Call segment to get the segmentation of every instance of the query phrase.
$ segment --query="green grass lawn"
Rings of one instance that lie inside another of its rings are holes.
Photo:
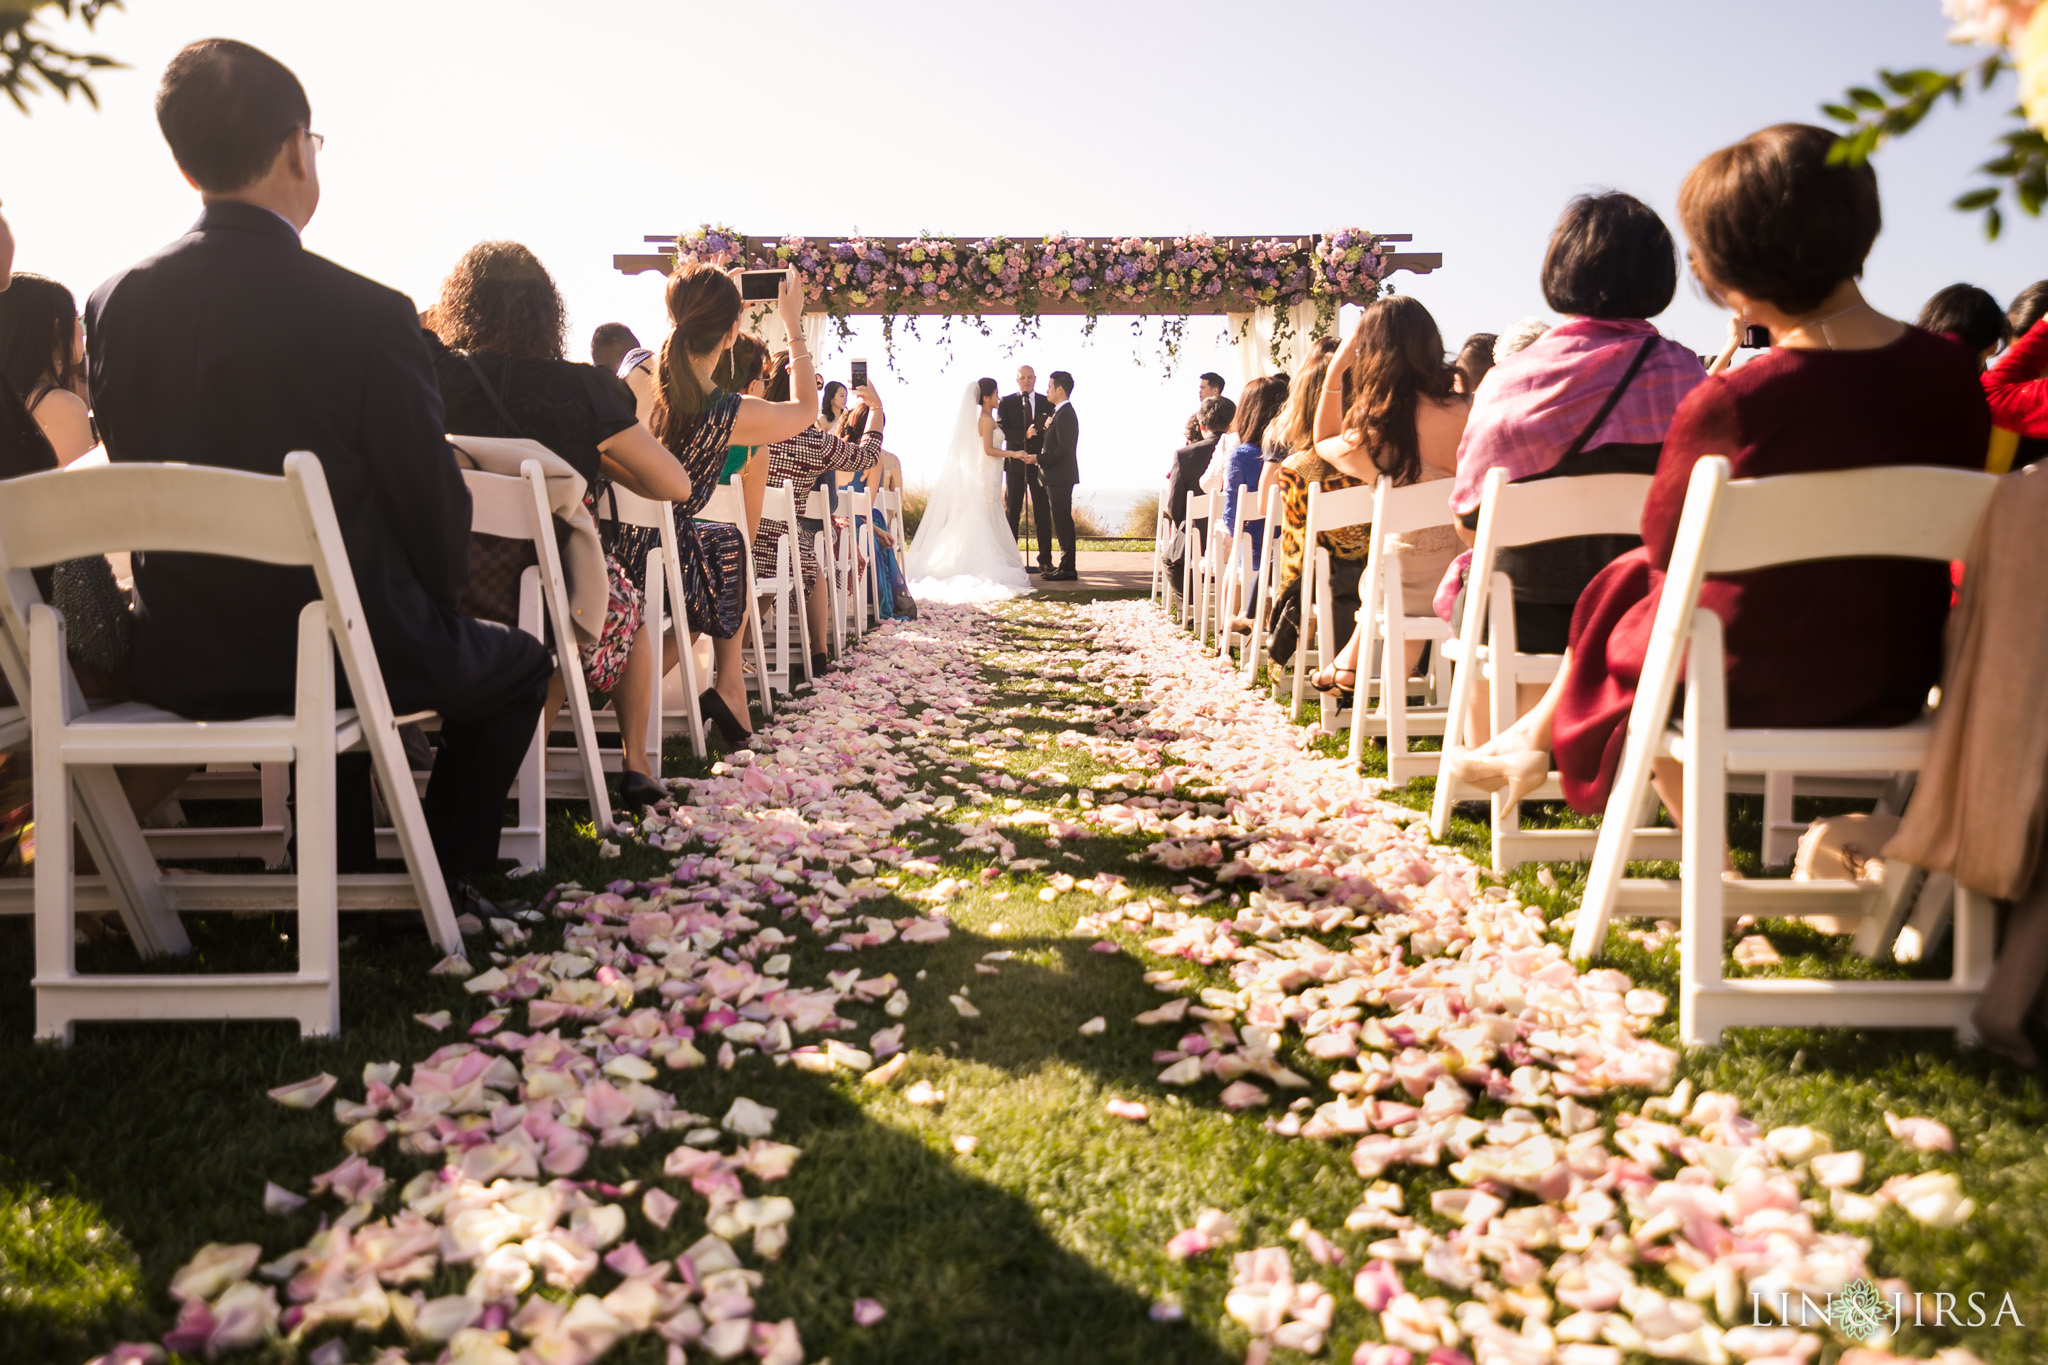
[[[1184,988],[1228,984],[1228,973],[1152,956],[1129,939],[1111,954],[1072,934],[1076,915],[1099,904],[1080,891],[1040,899],[1053,874],[1119,873],[1143,894],[1168,897],[1194,874],[1129,860],[1142,841],[1098,835],[1049,846],[1041,828],[1011,830],[1016,860],[959,847],[965,808],[899,830],[898,837],[973,888],[948,906],[952,937],[927,947],[890,943],[849,957],[798,931],[789,980],[813,984],[850,965],[906,984],[908,1070],[889,1088],[752,1061],[661,1076],[684,1107],[716,1115],[742,1094],[779,1110],[774,1136],[805,1153],[779,1187],[798,1207],[788,1248],[757,1290],[758,1320],[797,1319],[809,1359],[839,1362],[1221,1362],[1243,1360],[1249,1338],[1224,1312],[1228,1257],[1169,1262],[1161,1248],[1206,1205],[1234,1214],[1245,1232],[1238,1249],[1289,1243],[1288,1225],[1303,1217],[1350,1253],[1344,1267],[1310,1271],[1337,1296],[1330,1360],[1378,1330],[1349,1287],[1372,1234],[1343,1230],[1362,1193],[1347,1144],[1290,1140],[1218,1105],[1213,1083],[1182,1091],[1160,1084],[1151,1052],[1165,1040],[1131,1018],[1165,1000],[1143,975],[1170,967]],[[83,1026],[70,1050],[34,1046],[29,924],[0,920],[0,1363],[76,1365],[118,1340],[153,1340],[172,1325],[169,1277],[203,1243],[256,1241],[272,1256],[301,1245],[316,1227],[317,1204],[280,1218],[262,1211],[266,1178],[298,1190],[344,1155],[329,1115],[280,1109],[263,1090],[327,1070],[353,1095],[366,1062],[418,1059],[460,1033],[429,1034],[412,1014],[450,1008],[460,1023],[485,1008],[450,978],[427,975],[437,955],[397,917],[344,917],[343,1036],[304,1042],[286,1025]],[[1907,1332],[1896,1348],[1920,1356],[1955,1343],[1998,1365],[2048,1360],[2048,1097],[2038,1079],[1925,1033],[1780,1030],[1732,1034],[1726,1048],[1685,1056],[1681,1074],[1696,1086],[1734,1092],[1761,1124],[1810,1123],[1870,1155],[1872,1179],[1925,1168],[1954,1170],[1981,1210],[1963,1229],[1927,1230],[1893,1209],[1867,1228],[1873,1267],[1925,1290],[2013,1292],[2025,1328]],[[1069,808],[1104,767],[1053,740],[1114,697],[1080,671],[1088,626],[1074,608],[1086,595],[1009,606],[981,674],[1018,747],[955,737],[946,762],[924,762],[910,784],[976,783],[1034,809]],[[640,844],[605,862],[579,807],[557,807],[549,869],[510,891],[658,875],[671,860]],[[276,966],[289,959],[290,918],[190,917],[197,970]],[[1617,927],[1606,958],[1645,986],[1674,991],[1676,946],[1638,941]],[[617,1183],[658,1178],[670,1138],[597,1150],[582,1177]],[[1939,1117],[1956,1131],[1959,1156],[1913,1156],[1886,1134],[1885,1110]],[[1840,968],[1843,944],[1795,926],[1764,925],[1793,972]],[[700,1235],[704,1200],[681,1188],[682,1210],[668,1232],[633,1225],[649,1258],[677,1255]],[[1510,879],[1517,895],[1558,915],[1574,905],[1582,869],[1557,866],[1554,889],[1530,866]],[[1452,1183],[1441,1170],[1396,1166],[1387,1173],[1431,1226],[1427,1195]],[[663,1343],[645,1335],[618,1345],[605,1360],[662,1362]],[[856,1044],[891,1021],[878,1005],[847,1005]],[[1283,1059],[1307,1077],[1330,1073],[1290,1033]],[[1138,1126],[1105,1113],[1107,1098],[1143,1100],[1152,1118]],[[83,951],[92,970],[133,968],[125,946]],[[917,1108],[903,1093],[918,1078],[947,1092],[942,1108]],[[1484,826],[1458,820],[1452,842],[1484,859]],[[460,1293],[468,1272],[444,1269],[422,1287],[428,1295]],[[855,1328],[850,1306],[866,1296],[887,1306],[880,1324]],[[386,1149],[377,1157],[400,1182],[428,1163]],[[1389,797],[1426,811],[1430,786],[1419,781]],[[1597,1103],[1605,1120],[1643,1097],[1616,1094]],[[863,910],[899,916],[922,908],[889,898]],[[669,775],[701,775],[704,765],[672,753]],[[980,1011],[964,1018],[946,999],[959,991]],[[904,874],[899,896],[937,880]],[[1078,1026],[1100,1015],[1107,1030],[1085,1037]],[[372,1343],[354,1340],[349,1360],[368,1360]],[[997,791],[1002,775],[1038,791]]]

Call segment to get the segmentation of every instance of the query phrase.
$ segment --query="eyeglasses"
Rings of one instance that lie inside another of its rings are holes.
[[[323,134],[308,129],[305,134],[315,148],[316,153],[324,148],[325,139]]]

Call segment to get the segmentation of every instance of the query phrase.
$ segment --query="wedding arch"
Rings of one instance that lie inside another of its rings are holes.
[[[990,318],[1013,317],[1020,333],[1028,334],[1039,316],[1084,316],[1090,330],[1104,315],[1159,319],[1161,344],[1170,365],[1186,323],[1192,318],[1222,316],[1237,343],[1247,377],[1267,372],[1268,362],[1292,368],[1306,345],[1331,329],[1342,305],[1367,303],[1386,292],[1388,276],[1401,271],[1425,275],[1443,266],[1442,254],[1397,250],[1413,238],[1346,227],[1310,236],[1075,237],[1060,232],[1040,238],[756,236],[709,224],[679,235],[647,235],[659,251],[615,255],[613,266],[623,274],[670,273],[680,261],[761,269],[794,266],[806,289],[806,340],[821,343],[828,323],[845,336],[852,316],[880,316],[886,344],[900,319],[914,331],[919,319],[962,320],[987,334]]]

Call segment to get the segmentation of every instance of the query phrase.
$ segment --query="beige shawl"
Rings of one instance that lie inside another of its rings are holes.
[[[518,477],[523,461],[534,460],[541,468],[549,506],[558,528],[558,542],[572,625],[582,645],[594,644],[601,635],[611,592],[604,553],[593,516],[583,503],[585,480],[566,460],[535,440],[449,435],[448,440],[462,466],[488,473]]]
[[[1951,873],[1959,884],[1998,898],[2015,900],[2033,883],[2048,819],[2048,589],[2048,467],[2035,465],[2002,478],[1967,560],[1960,600],[1948,626],[1945,674],[1929,754],[1899,831],[1883,850],[1887,859]]]

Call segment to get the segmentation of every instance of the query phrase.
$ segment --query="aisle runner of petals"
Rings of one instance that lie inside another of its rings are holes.
[[[1347,1141],[1364,1190],[1347,1228],[1380,1233],[1353,1291],[1378,1316],[1385,1341],[1357,1347],[1359,1364],[1619,1365],[1625,1350],[1676,1360],[1784,1365],[1818,1358],[1825,1324],[1753,1326],[1754,1305],[1822,1303],[1867,1275],[1868,1239],[1815,1226],[1873,1221],[1888,1201],[1933,1226],[1964,1223],[1975,1209],[1946,1171],[1893,1179],[1872,1194],[1856,1194],[1865,1161],[1808,1126],[1760,1130],[1732,1096],[1672,1085],[1678,1057],[1641,1032],[1667,1005],[1614,969],[1579,971],[1544,934],[1545,918],[1452,849],[1432,845],[1416,813],[1373,799],[1386,785],[1305,750],[1305,734],[1146,603],[1086,607],[1095,628],[1082,675],[1136,704],[1059,739],[1115,769],[1163,769],[1151,787],[1222,798],[1220,804],[1110,793],[1081,817],[1100,828],[1155,837],[1144,857],[1170,869],[1206,869],[1215,883],[1249,893],[1230,919],[1197,912],[1222,894],[1189,881],[1172,906],[1099,876],[1106,909],[1081,916],[1076,932],[1138,934],[1153,953],[1228,968],[1236,990],[1209,988],[1139,1016],[1139,1023],[1195,1027],[1158,1055],[1164,1084],[1226,1081],[1220,1101],[1233,1109],[1268,1105],[1269,1091],[1310,1089],[1277,1055],[1292,1034],[1311,1056],[1341,1063],[1326,1083],[1334,1099],[1297,1098],[1268,1129],[1304,1140]],[[1276,1346],[1319,1352],[1335,1309],[1320,1284],[1297,1282],[1289,1249],[1271,1246],[1236,1254],[1229,1312],[1253,1334],[1252,1362]],[[1400,1165],[1443,1166],[1461,1187],[1432,1193],[1430,1211],[1457,1226],[1447,1237],[1417,1222],[1385,1170]],[[1169,1256],[1197,1256],[1235,1239],[1230,1220],[1214,1210],[1168,1245]],[[1889,1117],[1894,1137],[1921,1150],[1954,1149],[1949,1130],[1931,1119]],[[1345,1253],[1300,1220],[1291,1235],[1317,1264],[1340,1264]],[[1619,1087],[1653,1092],[1634,1112],[1614,1105],[1611,1132],[1593,1102]],[[1880,1365],[1890,1353],[1857,1347],[1842,1365]],[[1471,1113],[1481,1096],[1504,1107],[1485,1120]],[[1912,1291],[1888,1280],[1876,1286],[1887,1302]],[[1443,1293],[1415,1293],[1406,1265]],[[1184,989],[1169,972],[1152,974],[1163,992]]]
[[[359,1091],[325,1075],[271,1093],[292,1109],[331,1103],[347,1156],[299,1192],[271,1183],[262,1198],[274,1213],[322,1200],[335,1212],[305,1245],[265,1264],[256,1245],[202,1247],[169,1287],[184,1308],[164,1347],[208,1359],[283,1338],[316,1365],[352,1360],[337,1330],[403,1334],[374,1365],[585,1365],[636,1333],[663,1337],[670,1359],[805,1360],[796,1323],[756,1321],[752,1297],[799,1211],[771,1189],[802,1155],[773,1137],[776,1111],[741,1097],[717,1117],[689,1112],[663,1074],[777,1064],[893,1082],[907,1057],[901,1023],[858,1036],[843,1007],[905,1013],[904,987],[853,968],[793,983],[786,948],[808,933],[836,952],[948,937],[943,905],[967,887],[910,848],[940,821],[1023,873],[1009,830],[1030,828],[1056,842],[1102,831],[1152,837],[1143,858],[1188,875],[1168,901],[1137,895],[1115,874],[1047,876],[1046,900],[1077,890],[1097,898],[1076,932],[1136,935],[1152,953],[1228,969],[1235,988],[1196,989],[1169,970],[1147,976],[1171,1000],[1138,1018],[1183,1033],[1157,1055],[1170,1086],[1219,1081],[1224,1107],[1259,1112],[1280,1092],[1313,1090],[1283,1051],[1337,1065],[1324,1098],[1304,1093],[1276,1117],[1248,1118],[1289,1139],[1350,1143],[1362,1191],[1347,1228],[1380,1233],[1352,1287],[1382,1329],[1351,1358],[1369,1365],[1617,1365],[1625,1351],[1700,1362],[1808,1363],[1823,1345],[1816,1327],[1749,1326],[1752,1304],[1825,1297],[1866,1275],[1867,1240],[1814,1226],[1871,1220],[1888,1201],[1935,1225],[1966,1221],[1973,1208],[1946,1172],[1898,1179],[1860,1195],[1863,1160],[1809,1127],[1759,1131],[1731,1096],[1672,1088],[1677,1057],[1642,1033],[1666,1003],[1613,970],[1578,972],[1543,935],[1544,922],[1342,764],[1304,752],[1302,733],[1143,603],[1085,607],[1089,649],[999,651],[996,614],[948,608],[877,633],[816,696],[784,709],[756,743],[645,819],[636,836],[676,857],[670,876],[594,889],[564,884],[524,920],[492,919],[490,964],[440,963],[486,1009],[421,1061],[366,1066]],[[1041,689],[1122,697],[1055,741],[1114,768],[1056,813],[1025,809],[1008,774],[918,783],[919,764],[958,764],[967,749],[1021,747],[1013,720],[1044,709],[998,708],[981,668],[1030,670]],[[1236,1252],[1228,1310],[1254,1337],[1250,1354],[1325,1351],[1335,1301],[1296,1258],[1329,1268],[1346,1253],[1299,1219],[1293,1243]],[[707,1200],[703,1236],[677,1258],[649,1261],[634,1228],[669,1229],[681,1205],[667,1187],[578,1179],[593,1148],[668,1144],[661,1173]],[[1443,1164],[1460,1186],[1429,1197],[1449,1236],[1418,1222],[1387,1170]],[[1162,1250],[1175,1259],[1207,1255],[1238,1240],[1233,1220],[1212,1209]],[[1909,1146],[1953,1147],[1941,1124],[1908,1117],[1892,1129]],[[863,915],[861,903],[893,896],[936,908],[914,916]],[[414,1287],[449,1270],[469,1276],[463,1292],[430,1298]],[[1617,1087],[1655,1093],[1633,1112],[1599,1102]],[[107,1362],[162,1359],[154,1345],[120,1347]],[[456,1025],[446,1009],[417,1018],[434,1033]],[[863,1327],[887,1311],[866,1298],[853,1309]],[[1889,1354],[1852,1349],[1843,1365],[1875,1365]],[[1112,1113],[1142,1123],[1144,1105],[1113,1100]],[[1078,665],[1082,683],[1056,682],[1060,663]],[[552,915],[560,945],[536,947]]]

